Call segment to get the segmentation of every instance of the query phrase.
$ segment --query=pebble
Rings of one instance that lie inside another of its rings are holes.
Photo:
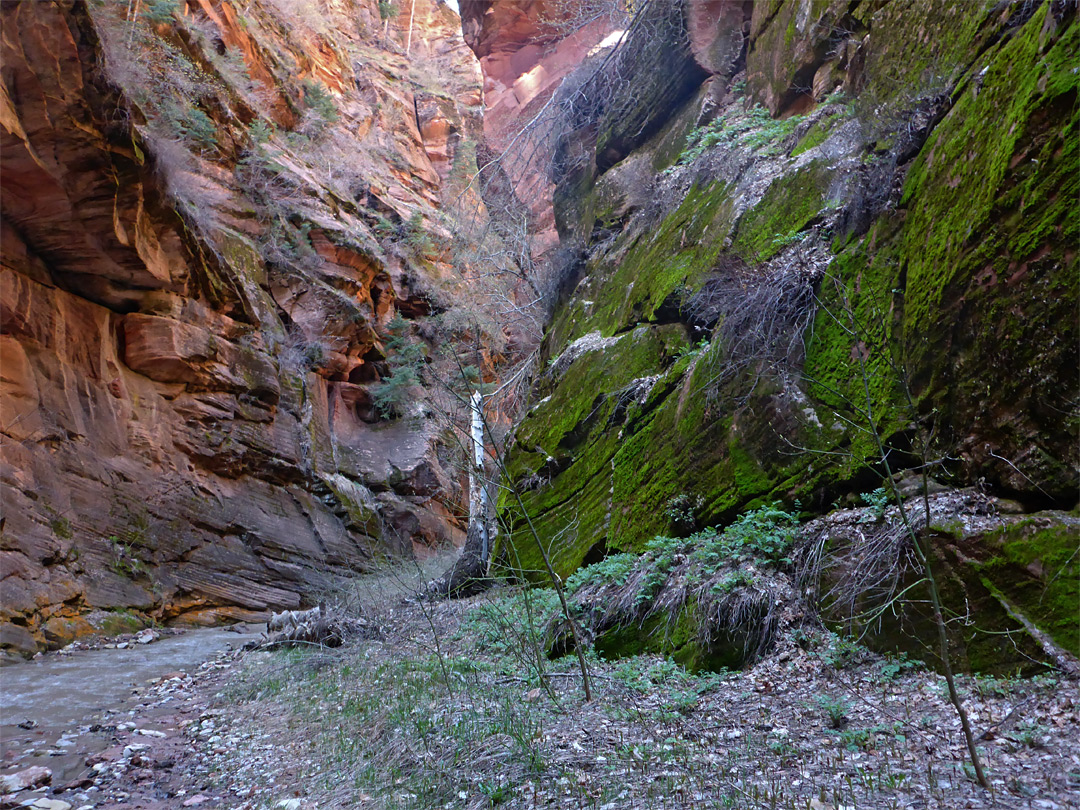
[[[71,810],[72,805],[65,801],[54,799],[44,798],[40,798],[27,806],[36,810]]]
[[[0,776],[0,792],[7,793],[12,793],[50,783],[52,779],[52,771],[48,768],[41,766],[34,766],[13,774]]]

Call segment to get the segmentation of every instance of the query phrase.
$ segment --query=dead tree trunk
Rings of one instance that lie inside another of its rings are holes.
[[[474,594],[486,586],[488,578],[488,566],[491,549],[488,490],[485,479],[485,466],[483,400],[481,393],[476,390],[470,400],[472,454],[469,473],[469,519],[466,540],[461,553],[451,568],[438,579],[429,583],[426,589],[427,593],[434,596],[456,597]]]

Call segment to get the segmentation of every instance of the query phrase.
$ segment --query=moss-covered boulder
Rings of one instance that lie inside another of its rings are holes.
[[[1076,667],[1067,659],[1080,655],[1080,554],[1080,515],[1053,510],[1022,516],[998,512],[999,502],[975,490],[945,491],[929,496],[931,520],[921,539],[940,591],[953,664],[967,670],[1006,676],[1021,671],[1031,674],[1055,666]],[[824,618],[838,631],[857,635],[880,652],[905,652],[930,663],[939,663],[937,630],[929,604],[928,580],[914,558],[898,508],[891,507],[879,513],[870,508],[838,510],[804,526],[802,540],[807,558],[807,570],[819,571]],[[924,523],[921,496],[906,501],[907,516],[917,524]],[[895,571],[895,581],[881,574]]]

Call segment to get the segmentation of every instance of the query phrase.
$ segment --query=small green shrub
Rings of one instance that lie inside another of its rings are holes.
[[[658,660],[649,656],[632,656],[620,660],[611,673],[613,678],[640,694],[656,693],[660,700],[660,719],[674,719],[678,715],[688,714],[697,704],[701,695],[716,689],[720,683],[721,675],[717,673],[692,674],[671,659]]]
[[[180,0],[145,0],[142,13],[145,21],[153,25],[173,22],[176,14],[180,11]]]
[[[338,119],[338,112],[333,98],[320,83],[310,79],[306,79],[302,82],[303,92],[303,99],[306,106],[325,122],[332,123]]]
[[[899,678],[904,672],[918,669],[920,666],[920,662],[909,659],[906,652],[901,652],[896,655],[889,655],[880,667],[880,671],[883,678],[889,681],[893,681]]]
[[[704,337],[696,344],[689,344],[681,349],[675,359],[680,359],[689,356],[694,356],[706,351],[710,348],[710,341],[708,337]]]
[[[424,358],[423,346],[411,337],[409,323],[400,313],[396,313],[387,326],[389,336],[385,345],[386,352],[391,368],[391,374],[372,390],[377,413],[384,418],[399,418],[404,415],[406,407],[415,397],[417,387],[421,384],[420,371]]]
[[[393,369],[390,375],[382,380],[374,389],[373,394],[374,404],[379,415],[387,419],[399,418],[405,415],[405,409],[407,405],[413,398],[416,388],[421,383],[415,369],[408,367],[399,367]]]
[[[898,731],[899,723],[891,727],[879,725],[870,728],[854,729],[846,729],[838,733],[840,741],[848,750],[856,752],[862,750],[874,750],[882,740],[891,737],[898,740],[903,740],[903,735]],[[836,731],[826,731],[830,734],[836,734]]]
[[[327,359],[327,350],[324,344],[316,341],[306,345],[302,354],[304,366],[309,369],[316,369],[322,367]]]
[[[418,208],[412,214],[406,224],[404,231],[405,243],[415,254],[422,255],[430,253],[434,250],[434,244],[429,233],[424,226],[423,215]]]
[[[831,633],[829,637],[829,646],[823,655],[824,660],[831,666],[837,669],[842,669],[855,663],[861,657],[863,650],[852,638]]]
[[[204,152],[212,150],[218,145],[216,124],[206,113],[197,107],[174,102],[167,102],[163,108],[163,114],[165,119],[174,131],[184,140],[192,144],[199,151]]]
[[[848,721],[847,713],[850,709],[850,705],[844,700],[840,698],[834,698],[827,696],[822,696],[818,698],[818,705],[825,715],[830,728],[835,729],[841,729]]]
[[[866,520],[868,522],[879,522],[883,519],[891,498],[889,493],[884,487],[881,487],[869,493],[865,493],[860,496],[868,506],[870,514]]]
[[[1045,747],[1048,734],[1048,729],[1034,721],[1024,721],[1018,724],[1014,737],[1017,742],[1026,747],[1037,749]]]
[[[248,128],[248,133],[253,142],[260,145],[269,142],[277,129],[272,123],[268,125],[262,118],[253,121]]]
[[[382,20],[390,20],[397,16],[399,12],[397,8],[391,0],[378,0],[378,9],[379,15]]]
[[[116,575],[129,579],[136,579],[149,573],[146,564],[133,553],[133,544],[129,542],[124,542],[114,535],[108,538],[112,555],[108,566]]]
[[[700,496],[692,496],[688,493],[681,493],[670,498],[665,507],[664,514],[675,531],[684,534],[689,534],[697,528],[697,515],[705,504],[704,498]]]
[[[627,553],[621,553],[608,556],[596,563],[579,569],[566,580],[566,587],[569,592],[573,593],[586,586],[599,585],[613,585],[620,586],[625,585],[629,576],[633,571],[638,561],[638,555]]]

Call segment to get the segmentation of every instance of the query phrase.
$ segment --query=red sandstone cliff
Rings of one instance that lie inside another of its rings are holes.
[[[373,406],[373,388],[389,373],[386,326],[396,312],[411,318],[429,312],[436,287],[456,273],[444,249],[451,232],[437,208],[462,194],[459,145],[481,137],[480,74],[454,13],[440,2],[416,0],[410,42],[406,9],[386,25],[374,0],[142,1],[128,20],[128,4],[60,0],[3,5],[2,159],[3,265],[0,271],[0,477],[3,487],[0,644],[11,653],[64,644],[116,609],[160,619],[210,622],[299,605],[327,572],[363,568],[373,555],[456,539],[455,484],[439,461],[440,428],[418,404],[410,419],[382,419]]]

